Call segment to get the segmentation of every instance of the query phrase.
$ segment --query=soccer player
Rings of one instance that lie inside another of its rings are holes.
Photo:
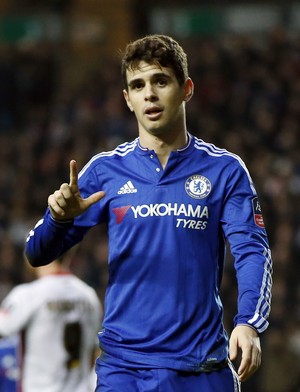
[[[97,352],[97,334],[102,320],[102,308],[96,293],[91,287],[69,272],[65,265],[66,261],[55,260],[48,265],[36,269],[37,279],[29,283],[25,283],[17,286],[4,298],[0,308],[0,335],[7,336],[18,334],[23,338],[21,342],[23,354],[21,366],[22,392],[93,392],[96,387],[91,385],[92,376],[94,372],[95,352]]]
[[[166,35],[149,35],[128,44],[122,60],[123,92],[126,103],[137,119],[139,137],[117,147],[112,151],[99,153],[88,162],[78,175],[76,161],[70,161],[70,183],[65,183],[48,198],[48,208],[44,216],[29,234],[26,247],[27,256],[33,267],[49,262],[83,239],[90,228],[102,222],[107,223],[109,240],[109,280],[106,293],[103,329],[98,335],[102,352],[96,363],[98,378],[96,391],[134,392],[138,391],[191,392],[236,392],[240,390],[240,382],[246,380],[257,370],[261,361],[260,334],[267,329],[271,295],[271,256],[257,193],[247,169],[240,157],[197,138],[186,130],[186,103],[192,98],[194,86],[188,74],[187,56],[177,41]],[[223,325],[223,311],[220,294],[226,240],[230,245],[236,266],[238,291],[238,310],[234,322],[234,327],[229,340]],[[241,357],[235,372],[231,363]]]

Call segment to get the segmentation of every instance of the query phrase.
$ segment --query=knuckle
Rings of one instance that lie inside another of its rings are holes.
[[[64,191],[69,189],[69,184],[65,183],[64,183],[60,186],[60,190]]]
[[[56,198],[59,197],[61,194],[62,193],[58,190],[56,190],[53,195],[55,199]]]

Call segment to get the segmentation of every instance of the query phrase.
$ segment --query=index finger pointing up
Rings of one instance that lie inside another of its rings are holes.
[[[78,187],[78,177],[77,164],[75,160],[71,160],[70,163],[70,181],[69,185],[72,190],[76,191]]]

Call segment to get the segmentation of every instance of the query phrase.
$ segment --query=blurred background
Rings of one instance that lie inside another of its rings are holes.
[[[76,159],[80,168],[95,154],[138,136],[136,122],[123,101],[120,71],[120,52],[129,41],[149,33],[164,33],[174,36],[182,45],[189,56],[190,74],[195,84],[195,95],[187,106],[189,131],[197,136],[240,155],[247,164],[259,194],[274,259],[274,288],[269,330],[262,336],[263,364],[255,376],[244,384],[244,392],[300,392],[300,134],[300,2],[279,1],[235,2],[226,1],[90,0],[0,0],[0,301],[15,285],[33,279],[25,267],[23,256],[24,240],[28,232],[45,211],[48,195],[69,179],[69,159]],[[107,248],[105,227],[96,227],[83,241],[72,261],[72,269],[80,277],[95,288],[103,301],[107,275]],[[228,255],[224,275],[222,292],[225,311],[225,324],[230,334],[236,307],[236,291],[232,257]]]

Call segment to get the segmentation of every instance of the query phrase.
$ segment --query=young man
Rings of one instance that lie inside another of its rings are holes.
[[[23,354],[21,362],[21,380],[22,392],[38,392],[42,391],[57,392],[93,392],[95,385],[91,385],[93,379],[95,355],[97,351],[97,343],[96,339],[102,317],[102,308],[95,291],[85,283],[69,272],[60,261],[56,260],[48,265],[35,269],[38,279],[15,287],[2,302],[0,309],[0,336],[13,336],[19,334],[22,339],[21,343]]]
[[[49,262],[81,240],[90,228],[101,222],[108,223],[109,245],[109,282],[107,286],[104,325],[99,337],[102,354],[97,361],[98,384],[96,390],[125,392],[148,391],[181,392],[185,391],[232,392],[240,391],[240,383],[252,375],[260,365],[261,355],[259,334],[267,328],[271,294],[271,257],[266,233],[256,192],[246,167],[239,157],[196,138],[187,132],[185,106],[193,94],[193,83],[188,74],[186,54],[175,40],[167,36],[153,34],[128,44],[122,62],[125,102],[137,118],[139,136],[136,140],[120,145],[113,151],[100,153],[92,158],[77,176],[76,161],[70,161],[70,182],[64,184],[48,198],[48,208],[44,217],[29,234],[26,250],[27,257],[34,266]],[[239,290],[238,311],[229,343],[222,321],[222,306],[219,294],[223,268],[226,239],[234,256]],[[242,352],[236,375],[231,364],[238,356]]]

